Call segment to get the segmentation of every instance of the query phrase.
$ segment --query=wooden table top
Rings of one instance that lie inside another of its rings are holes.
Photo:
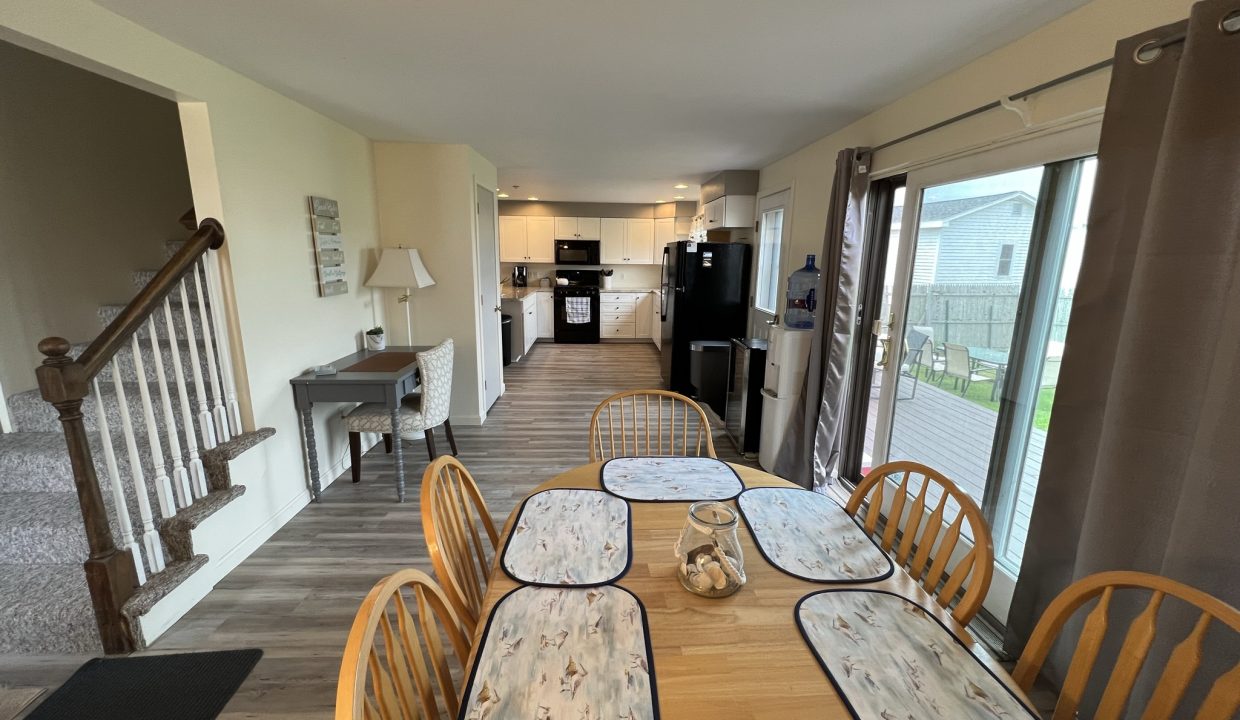
[[[616,583],[634,592],[646,606],[661,716],[667,720],[719,717],[741,720],[847,719],[851,716],[799,632],[794,619],[795,604],[805,595],[828,588],[867,587],[895,592],[929,609],[972,649],[975,644],[967,632],[901,569],[881,582],[854,585],[814,583],[793,578],[765,562],[746,526],[738,531],[748,583],[736,594],[719,600],[700,597],[683,589],[676,575],[677,559],[672,551],[684,524],[689,503],[630,502],[632,513],[633,564],[628,573]],[[496,601],[519,585],[498,569],[498,560],[516,516],[515,509],[503,528],[484,603],[483,618],[488,617]],[[531,494],[552,488],[599,488],[601,462],[577,467],[538,486]],[[746,487],[796,487],[791,483],[756,469],[733,465]],[[987,655],[975,649],[974,653],[1023,698],[1005,671]],[[473,652],[479,648],[486,622],[479,622]]]

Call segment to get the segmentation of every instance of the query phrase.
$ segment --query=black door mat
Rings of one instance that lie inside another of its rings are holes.
[[[214,720],[220,713],[262,656],[262,649],[92,659],[77,670],[73,676],[28,715],[27,720],[184,720]]]

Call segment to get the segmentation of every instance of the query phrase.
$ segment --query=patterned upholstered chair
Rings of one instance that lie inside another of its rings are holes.
[[[410,438],[420,432],[424,433],[429,456],[432,461],[438,456],[434,436],[434,429],[443,425],[454,457],[458,453],[449,418],[452,384],[454,348],[453,340],[449,338],[433,348],[418,354],[421,392],[405,397],[399,412],[399,431],[402,438]],[[344,425],[348,432],[352,465],[352,479],[354,483],[361,482],[361,432],[383,433],[388,453],[392,448],[390,434],[392,429],[390,410],[382,403],[365,403],[351,411],[344,417]]]

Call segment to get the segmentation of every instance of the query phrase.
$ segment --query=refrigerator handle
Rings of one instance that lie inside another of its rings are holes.
[[[664,246],[663,253],[661,275],[661,293],[660,297],[661,305],[661,321],[667,321],[668,292],[670,292],[670,283],[671,279],[668,276],[669,246]]]

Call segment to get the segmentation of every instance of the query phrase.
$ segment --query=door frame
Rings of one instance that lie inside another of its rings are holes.
[[[473,191],[475,206],[475,251],[478,259],[477,264],[478,311],[477,338],[479,350],[480,417],[483,423],[492,406],[504,392],[502,361],[502,326],[500,322],[498,287],[499,283],[498,200],[496,193],[489,188],[480,184],[474,175]],[[488,204],[492,220],[492,231],[489,236],[484,236],[481,222],[484,193],[490,197]],[[488,300],[487,287],[496,289],[494,305]],[[494,388],[487,380],[491,374],[496,380]],[[495,373],[490,373],[489,362],[496,364]]]
[[[911,285],[916,245],[916,230],[919,226],[922,191],[929,187],[1038,166],[1045,166],[1097,154],[1101,120],[1055,130],[950,159],[938,164],[921,167],[907,173],[905,197],[891,308],[893,316],[889,331],[891,338],[903,338],[907,305]],[[900,362],[887,362],[883,372],[872,464],[877,465],[887,461]],[[996,561],[991,587],[983,606],[984,612],[1001,624],[1006,622],[1017,578],[1001,564]],[[966,552],[972,546],[963,537],[955,554]],[[849,392],[869,391],[869,387],[859,386],[854,382]],[[1018,380],[1014,371],[1005,380],[1005,387]],[[988,475],[986,494],[993,495]],[[991,466],[995,467],[995,457],[991,456]],[[899,173],[887,173],[882,179]]]

